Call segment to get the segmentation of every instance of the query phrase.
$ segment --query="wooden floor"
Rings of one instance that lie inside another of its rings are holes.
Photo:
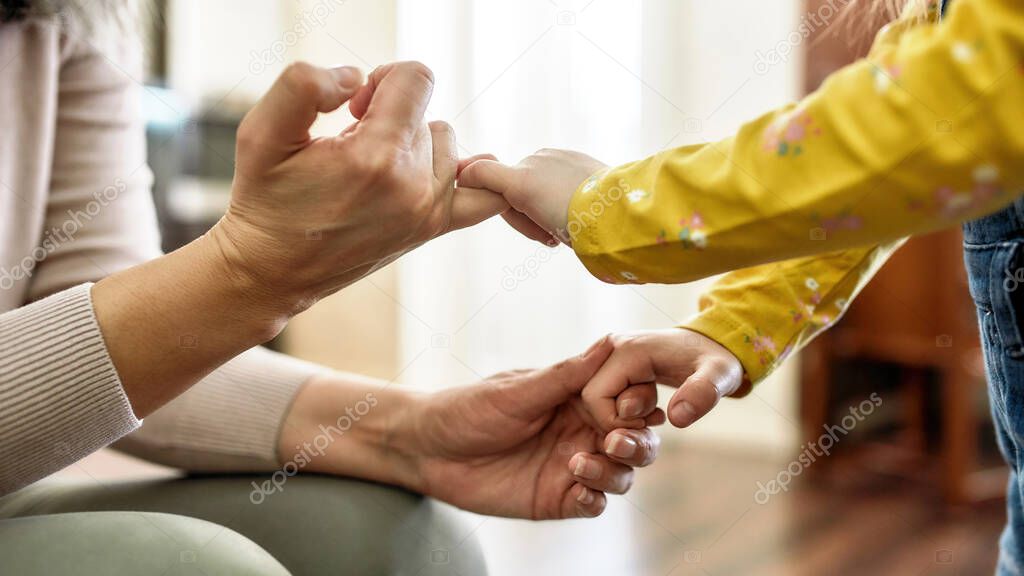
[[[638,473],[636,485],[630,495],[611,499],[605,515],[597,519],[537,523],[473,516],[456,542],[473,533],[483,545],[492,576],[811,576],[834,575],[869,576],[966,576],[992,575],[1005,513],[1001,503],[956,510],[946,509],[933,488],[860,469],[837,469],[830,479],[805,481],[759,505],[754,501],[757,485],[775,477],[785,464],[752,455],[666,443],[656,465]],[[139,477],[139,463],[103,450],[66,471],[65,475],[96,480],[130,472]],[[142,476],[166,474],[165,470],[150,466],[140,470]]]
[[[806,481],[759,504],[754,501],[758,481],[765,482],[778,474],[782,465],[749,455],[667,446],[654,468],[640,472],[632,494],[612,501],[605,516],[595,521],[537,524],[490,520],[480,531],[494,575],[530,574],[672,576],[819,576],[824,575],[919,576],[986,575],[994,572],[998,538],[1006,516],[1001,502],[953,511],[944,507],[933,489],[864,470],[839,470],[835,479]]]

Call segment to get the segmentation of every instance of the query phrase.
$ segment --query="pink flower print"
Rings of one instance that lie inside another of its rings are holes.
[[[880,93],[886,92],[896,80],[900,78],[902,74],[902,68],[894,65],[875,65],[872,69],[872,73],[874,77],[876,91]]]
[[[950,187],[943,187],[935,192],[936,210],[946,217],[955,217],[969,209],[972,203],[972,199],[971,194],[959,192]]]
[[[1000,195],[1003,191],[999,183],[1000,175],[998,168],[990,165],[985,165],[977,168],[974,172],[973,176],[975,183],[973,194],[975,204],[982,204]]]
[[[798,109],[780,117],[766,129],[763,141],[763,145],[766,151],[773,152],[780,156],[797,156],[802,154],[805,142],[810,135],[821,135],[821,129],[815,125],[813,120],[805,109]]]
[[[773,363],[775,359],[776,347],[775,342],[768,336],[762,335],[758,329],[756,335],[752,338],[749,334],[744,336],[745,342],[753,347],[753,349],[758,355],[761,366],[767,366]]]
[[[843,214],[821,220],[821,227],[828,232],[834,232],[844,230],[860,230],[863,226],[863,218],[852,214]]]
[[[699,213],[695,213],[690,217],[680,219],[679,224],[683,229],[677,234],[681,244],[685,249],[697,248],[695,249],[702,249],[707,246],[707,235],[704,229],[704,222]]]
[[[981,165],[973,173],[974,186],[968,191],[959,191],[949,186],[938,189],[934,194],[936,211],[949,218],[958,217],[969,211],[976,209],[1004,192],[1000,182],[1000,174],[997,167],[989,165]]]
[[[759,335],[753,339],[753,347],[756,352],[765,352],[773,354],[775,353],[777,349],[775,343],[769,336]]]

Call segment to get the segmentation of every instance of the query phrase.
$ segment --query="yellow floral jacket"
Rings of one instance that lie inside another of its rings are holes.
[[[683,324],[722,343],[741,360],[752,383],[765,377],[789,354],[836,321],[848,303],[907,235],[939,229],[998,210],[1024,193],[1024,3],[1020,0],[957,0],[941,23],[935,10],[926,18],[903,18],[880,32],[867,58],[836,73],[815,93],[800,102],[745,124],[736,136],[720,142],[665,151],[647,159],[600,172],[583,183],[569,204],[569,230],[577,256],[596,277],[615,283],[681,283],[732,270],[701,297],[699,314]]]

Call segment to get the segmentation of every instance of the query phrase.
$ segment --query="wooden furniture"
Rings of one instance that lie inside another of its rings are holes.
[[[807,440],[821,435],[822,426],[833,422],[829,409],[836,366],[843,360],[863,360],[895,363],[902,367],[898,393],[902,396],[904,436],[895,449],[916,456],[908,463],[907,472],[926,476],[929,469],[925,421],[927,374],[931,371],[938,375],[940,401],[939,476],[946,502],[962,503],[986,499],[1002,494],[1004,475],[978,471],[978,429],[989,422],[977,399],[986,386],[974,308],[968,293],[962,262],[960,234],[954,230],[912,240],[893,257],[850,307],[842,322],[809,346],[802,357],[801,420]],[[864,451],[865,458],[879,455],[879,450]]]
[[[927,449],[925,403],[929,373],[938,374],[940,424],[938,471],[945,499],[952,504],[985,499],[1003,491],[1004,474],[978,473],[978,426],[988,425],[986,412],[979,409],[978,397],[983,394],[984,376],[974,307],[968,292],[959,231],[953,230],[911,240],[882,270],[851,306],[844,320],[808,347],[802,357],[801,414],[803,431],[808,440],[819,437],[823,425],[831,423],[829,409],[835,371],[839,362],[858,359],[892,363],[902,367],[899,388],[905,410],[902,418],[906,433],[897,449],[918,455],[908,470],[929,469]],[[851,26],[836,25],[837,30],[825,30],[809,43],[805,83],[806,91],[815,90],[829,73],[864,55],[869,43],[863,39],[850,40],[846,33],[856,29],[862,15],[853,14]],[[807,12],[820,14],[829,0],[809,0]]]

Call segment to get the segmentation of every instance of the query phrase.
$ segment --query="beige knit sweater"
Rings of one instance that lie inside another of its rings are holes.
[[[135,418],[107,352],[90,301],[90,282],[160,255],[157,228],[149,188],[152,177],[146,165],[144,133],[139,116],[139,48],[125,39],[114,39],[101,46],[94,40],[67,33],[55,18],[0,24],[0,495],[21,488],[123,437],[118,447],[156,462],[193,470],[268,470],[277,467],[276,444],[283,418],[299,386],[320,368],[261,349],[254,349],[233,360],[173,402],[147,418],[144,426]]]

